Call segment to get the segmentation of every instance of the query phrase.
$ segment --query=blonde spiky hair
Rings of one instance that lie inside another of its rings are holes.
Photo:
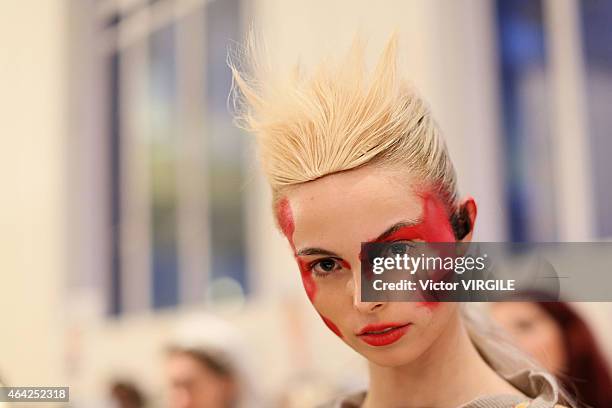
[[[230,61],[234,82],[237,124],[257,137],[262,164],[272,189],[275,202],[285,187],[311,181],[324,176],[368,165],[394,165],[412,172],[417,178],[428,182],[442,193],[449,205],[453,205],[457,197],[455,172],[443,140],[426,104],[400,74],[397,67],[397,35],[392,35],[372,73],[365,69],[364,44],[356,37],[346,57],[335,63],[324,61],[308,76],[298,66],[285,77],[261,63],[262,57],[256,49],[251,35],[246,61],[251,70],[250,75],[240,70]]]

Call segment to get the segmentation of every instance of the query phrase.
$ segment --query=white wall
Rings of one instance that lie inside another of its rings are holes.
[[[67,221],[66,206],[65,159],[67,120],[65,93],[66,83],[66,5],[62,0],[50,1],[25,0],[0,2],[0,137],[2,141],[0,168],[0,373],[8,384],[64,385],[62,368],[63,350],[61,337],[63,321],[61,297],[63,293],[67,251],[64,234]]]

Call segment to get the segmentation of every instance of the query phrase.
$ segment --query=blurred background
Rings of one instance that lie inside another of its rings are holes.
[[[364,363],[324,327],[306,300],[288,246],[274,227],[267,187],[259,170],[251,138],[233,127],[227,101],[232,80],[226,63],[228,47],[235,47],[252,24],[264,37],[276,64],[309,63],[325,55],[343,53],[357,31],[369,40],[368,58],[372,63],[393,29],[399,32],[403,62],[409,76],[429,102],[445,134],[458,173],[462,194],[472,194],[480,206],[475,239],[483,241],[588,241],[612,239],[612,1],[544,0],[412,0],[408,1],[322,0],[8,0],[0,2],[0,134],[2,138],[0,227],[0,381],[14,385],[69,385],[74,406],[106,406],[113,381],[126,381],[142,390],[152,407],[166,406],[166,348],[174,342],[181,326],[195,315],[221,319],[239,332],[249,355],[245,360],[264,406],[308,407],[339,390],[358,388],[366,382]],[[574,305],[591,326],[608,359],[612,356],[612,306],[604,302]]]

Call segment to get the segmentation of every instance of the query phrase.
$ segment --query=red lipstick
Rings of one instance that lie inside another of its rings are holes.
[[[364,342],[372,346],[384,346],[389,345],[399,340],[408,330],[412,323],[403,324],[399,323],[383,323],[381,324],[373,324],[365,326],[357,335]]]

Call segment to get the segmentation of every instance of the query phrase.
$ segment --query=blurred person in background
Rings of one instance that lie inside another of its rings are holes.
[[[144,408],[146,405],[144,396],[140,389],[133,383],[129,381],[119,380],[111,383],[110,392],[111,396],[111,400],[113,403],[113,407],[120,408]]]
[[[208,351],[175,347],[169,349],[166,372],[170,383],[169,398],[169,407],[174,408],[232,408],[237,406],[238,396],[238,384],[235,373],[229,363],[220,356]]]
[[[245,346],[236,328],[217,318],[210,316],[200,316],[189,318],[180,324],[174,337],[166,352],[166,376],[168,384],[168,408],[240,408],[258,405],[248,371],[248,365]]]
[[[520,347],[531,355],[540,363],[564,382],[567,388],[574,391],[579,402],[598,408],[612,408],[612,380],[606,360],[599,348],[591,331],[586,323],[569,304],[562,302],[500,302],[491,304],[490,308],[492,316],[514,339]]]

